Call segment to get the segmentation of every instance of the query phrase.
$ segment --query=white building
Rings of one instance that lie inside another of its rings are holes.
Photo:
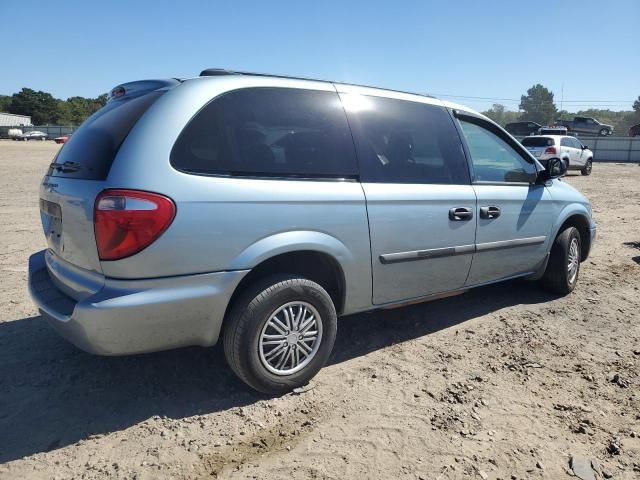
[[[10,127],[27,126],[31,125],[31,118],[30,116],[10,114],[11,113],[4,113],[0,112],[0,127]]]

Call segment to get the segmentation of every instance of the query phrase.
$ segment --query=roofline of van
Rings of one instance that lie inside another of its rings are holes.
[[[433,95],[408,91],[379,87],[370,85],[349,83],[345,82],[314,78],[275,74],[253,72],[239,71],[216,68],[209,68],[202,71],[199,76],[193,78],[216,76],[236,75],[243,76],[252,76],[263,77],[280,78],[298,80],[314,81],[339,85],[346,85],[358,87],[372,88],[380,90],[414,95],[437,99]]]
[[[161,79],[153,80],[140,80],[120,84],[113,88],[110,93],[109,100],[116,98],[111,94],[119,88],[124,88],[127,92],[126,96],[129,97],[129,92],[134,96],[160,89],[164,89],[168,90],[186,81],[198,79],[204,77],[231,76],[240,76],[313,81],[340,86],[350,86],[374,89],[383,92],[399,93],[437,100],[446,108],[465,111],[482,117],[488,120],[491,120],[480,113],[466,106],[445,100],[429,94],[380,87],[369,85],[351,83],[306,77],[239,71],[216,68],[210,68],[202,71],[198,77]]]

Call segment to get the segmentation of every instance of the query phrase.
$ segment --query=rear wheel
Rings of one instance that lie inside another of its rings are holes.
[[[329,358],[335,340],[337,328],[337,315],[331,298],[322,286],[309,280],[293,276],[282,275],[269,278],[249,288],[235,303],[225,321],[224,338],[224,350],[228,363],[237,375],[252,388],[265,393],[276,394],[284,393],[305,384],[316,375]]]
[[[545,273],[541,280],[543,286],[547,289],[558,294],[565,295],[573,291],[577,283],[580,266],[581,256],[581,239],[578,230],[574,227],[567,227],[561,232],[557,236],[552,247],[548,264]]]
[[[591,174],[592,172],[592,159],[588,159],[585,165],[581,171],[581,174],[587,176]]]

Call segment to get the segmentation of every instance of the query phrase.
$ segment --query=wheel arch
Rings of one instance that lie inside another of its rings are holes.
[[[230,270],[251,270],[236,287],[225,310],[228,311],[246,287],[269,276],[283,273],[298,275],[320,284],[331,296],[338,314],[343,313],[346,303],[348,276],[354,259],[348,248],[338,239],[322,232],[308,231],[296,231],[276,234],[262,239],[247,247],[231,264]]]
[[[566,208],[554,228],[551,238],[550,247],[557,236],[561,232],[566,228],[572,226],[576,228],[580,234],[581,254],[581,261],[587,260],[591,247],[591,237],[590,232],[591,224],[588,213],[585,207],[581,205],[574,205]]]

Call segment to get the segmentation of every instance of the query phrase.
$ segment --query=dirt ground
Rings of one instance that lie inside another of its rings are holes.
[[[576,473],[621,479],[640,479],[640,167],[636,165],[596,164],[590,177],[571,174],[566,180],[591,198],[599,228],[597,242],[589,260],[582,267],[578,289],[564,299],[548,295],[534,284],[518,281],[478,289],[461,296],[415,306],[340,319],[335,351],[327,367],[311,382],[309,391],[271,399],[254,393],[237,380],[226,365],[220,348],[194,348],[123,358],[102,358],[83,353],[57,336],[43,321],[27,295],[27,256],[45,246],[38,215],[38,184],[57,147],[49,142],[26,144],[0,141],[0,466],[0,478],[121,478],[154,479],[158,478],[357,479],[363,478],[420,479],[476,478],[480,479],[569,478],[571,457]]]

